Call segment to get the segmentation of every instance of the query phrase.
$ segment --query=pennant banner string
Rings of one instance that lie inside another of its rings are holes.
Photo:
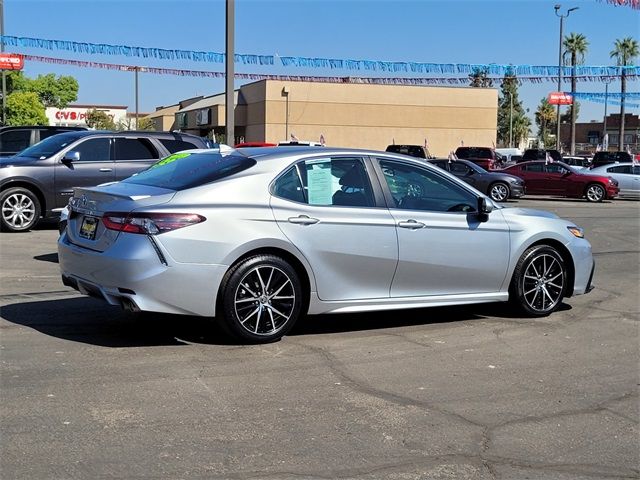
[[[507,75],[558,76],[560,69],[564,77],[574,73],[579,76],[598,75],[618,75],[624,72],[630,75],[640,74],[640,66],[588,66],[562,67],[547,65],[533,65],[447,63],[397,62],[385,61],[277,56],[284,67],[319,68],[392,72],[450,74],[466,74],[483,73],[501,76]],[[71,51],[78,53],[127,56],[132,57],[155,58],[166,60],[188,60],[202,62],[224,63],[224,53],[118,45],[85,43],[72,41],[10,36],[0,36],[0,42],[7,46]],[[234,54],[235,62],[246,64],[274,65],[275,57],[271,55]]]
[[[367,84],[400,85],[463,85],[468,86],[470,81],[469,77],[434,77],[418,78],[396,77],[383,78],[377,77],[323,76],[280,75],[249,73],[235,73],[235,79],[260,80],[266,79],[273,80],[311,82]],[[87,68],[96,68],[121,71],[135,71],[153,74],[216,78],[225,78],[225,72],[206,71],[137,66],[65,59],[59,58],[29,55],[22,55],[25,60],[50,64],[65,65]],[[579,76],[575,80],[587,82],[609,82],[620,77],[620,75]],[[556,82],[556,78],[552,77],[522,76],[515,79],[519,83],[527,82],[531,83]],[[640,79],[640,75],[627,75],[626,78],[631,81]],[[502,78],[492,78],[497,83],[501,82]],[[565,82],[570,82],[571,78],[566,78]]]
[[[630,99],[640,99],[640,92],[625,92],[624,94],[615,92],[613,93],[591,92],[576,92],[572,95],[571,92],[563,92],[573,96],[576,100],[585,99],[589,100],[594,99],[607,99],[618,100],[618,102],[621,98]]]
[[[600,2],[605,1],[610,4],[617,6],[627,6],[637,10],[640,9],[640,0],[599,0]]]

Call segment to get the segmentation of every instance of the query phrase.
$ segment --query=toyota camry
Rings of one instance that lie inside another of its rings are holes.
[[[338,148],[286,147],[238,149],[222,148],[214,150],[195,150],[171,155],[144,171],[122,181],[95,187],[76,188],[69,205],[69,219],[58,243],[63,284],[129,310],[214,317],[226,331],[247,343],[275,341],[287,333],[301,315],[398,309],[509,301],[526,316],[537,317],[552,314],[565,298],[590,291],[594,266],[591,247],[580,227],[549,212],[517,208],[501,208],[477,190],[435,166],[392,153]]]

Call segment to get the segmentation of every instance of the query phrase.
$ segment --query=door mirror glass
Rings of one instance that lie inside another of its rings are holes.
[[[80,159],[80,153],[76,151],[70,151],[66,153],[62,159],[62,162],[66,164],[70,164],[74,162],[78,162]]]

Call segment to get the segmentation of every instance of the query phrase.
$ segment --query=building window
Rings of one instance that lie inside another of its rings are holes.
[[[196,118],[196,125],[208,125],[210,122],[210,109],[206,108],[208,109],[202,109],[197,111]]]
[[[624,137],[624,142],[625,144],[629,144],[633,142],[633,135],[631,134],[625,134]]]
[[[176,119],[178,128],[183,128],[187,127],[187,114],[185,113],[177,113],[176,115]]]

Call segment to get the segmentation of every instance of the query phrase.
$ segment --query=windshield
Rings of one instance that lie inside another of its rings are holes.
[[[489,173],[489,172],[480,166],[472,162],[468,162],[467,164],[465,161],[465,165],[474,170],[475,172],[480,173]]]
[[[127,183],[159,187],[175,190],[181,190],[200,186],[238,173],[255,165],[257,161],[248,157],[236,154],[223,154],[217,151],[198,153],[177,153],[169,156],[157,162],[146,170],[122,181]]]
[[[48,158],[61,150],[68,145],[84,135],[85,134],[74,132],[71,132],[54,135],[20,152],[15,156],[41,159]]]

